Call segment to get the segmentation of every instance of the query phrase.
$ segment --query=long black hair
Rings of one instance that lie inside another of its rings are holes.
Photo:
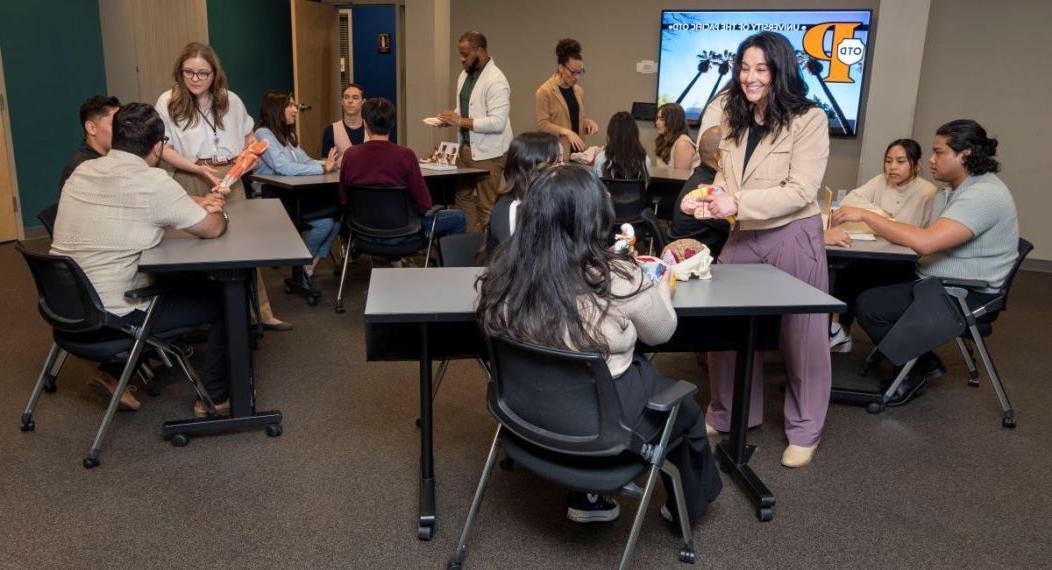
[[[970,150],[970,154],[964,159],[964,164],[971,175],[979,175],[987,173],[997,173],[1000,169],[999,162],[994,158],[998,145],[998,140],[987,136],[987,132],[980,124],[973,120],[959,119],[944,124],[937,129],[936,135],[947,137],[947,144],[955,153],[960,153],[966,150]]]
[[[513,139],[508,150],[503,173],[507,185],[508,191],[512,198],[522,200],[530,183],[537,170],[545,165],[557,163],[561,159],[562,151],[558,138],[553,134],[539,131],[520,134]]]
[[[611,292],[614,275],[630,280],[640,270],[627,254],[618,254],[608,250],[607,241],[614,219],[613,205],[604,186],[591,170],[579,165],[567,164],[544,169],[535,177],[517,213],[516,229],[511,238],[498,246],[487,270],[476,282],[480,294],[476,315],[483,333],[489,336],[500,335],[549,347],[609,355],[609,346],[605,337],[588,323],[600,322],[606,315],[612,299],[621,298]],[[583,318],[583,310],[599,319]]]
[[[646,152],[639,139],[639,130],[633,117],[628,112],[622,111],[614,114],[608,124],[606,145],[604,151],[606,161],[601,169],[604,177],[624,180],[643,179],[647,178],[646,161]]]
[[[294,126],[286,123],[285,112],[292,100],[291,94],[285,91],[273,90],[268,90],[263,93],[260,111],[260,119],[257,128],[266,128],[270,130],[281,144],[296,147],[298,143]]]
[[[802,115],[817,104],[807,98],[808,89],[801,72],[793,47],[783,35],[765,31],[749,36],[739,46],[735,57],[730,81],[723,90],[726,95],[724,113],[730,127],[727,139],[740,143],[746,132],[754,123],[755,105],[746,98],[740,79],[743,57],[747,49],[755,47],[763,51],[772,78],[768,87],[764,123],[768,133],[776,138],[783,128],[787,128],[795,116]]]

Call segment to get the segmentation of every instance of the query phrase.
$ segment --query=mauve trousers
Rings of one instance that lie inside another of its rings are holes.
[[[786,435],[790,444],[812,447],[820,441],[828,407],[831,387],[831,369],[828,339],[829,317],[824,314],[784,315],[781,320],[779,344],[786,365],[787,377],[784,410]],[[820,217],[816,215],[775,229],[763,230],[732,231],[720,257],[720,263],[761,263],[770,264],[823,291],[828,291],[828,272]],[[729,351],[709,353],[709,370],[711,401],[706,418],[710,425],[720,431],[730,431],[736,353]],[[763,354],[757,350],[755,355],[749,407],[749,427],[760,425],[763,420]]]

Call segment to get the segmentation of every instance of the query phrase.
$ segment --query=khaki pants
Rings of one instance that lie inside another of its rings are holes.
[[[484,160],[473,160],[471,154],[471,147],[465,143],[461,149],[456,161],[456,166],[464,168],[476,168],[488,171],[489,175],[481,175],[476,178],[477,184],[464,183],[457,186],[455,203],[458,208],[464,211],[467,222],[468,232],[479,232],[488,225],[490,214],[499,195],[506,192],[503,180],[503,173],[506,155]]]
[[[171,176],[192,196],[206,196],[211,190],[211,185],[204,177],[184,171],[176,169]],[[258,268],[256,274],[256,282],[260,307],[260,319],[265,322],[274,317],[260,271]],[[229,201],[246,200],[246,195],[243,183],[239,180],[231,187],[231,191],[228,197]],[[224,166],[214,167],[219,178],[224,177],[233,164]]]

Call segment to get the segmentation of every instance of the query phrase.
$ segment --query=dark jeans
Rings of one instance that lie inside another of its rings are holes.
[[[670,440],[683,436],[682,443],[668,451],[667,460],[677,467],[681,476],[688,515],[691,525],[696,524],[711,502],[718,496],[722,489],[722,482],[706,437],[703,411],[694,398],[689,398],[681,403]],[[645,406],[653,395],[672,385],[674,381],[658,373],[652,364],[640,355],[636,355],[631,366],[613,381],[621,403],[624,423],[646,441],[655,442],[659,441],[666,419],[666,414],[649,411]],[[677,513],[670,478],[661,473],[667,493],[666,505],[671,513]]]
[[[909,282],[871,289],[861,294],[858,299],[856,316],[859,324],[872,340],[874,345],[878,345],[913,302],[913,282]],[[969,292],[966,299],[967,306],[972,309],[977,308],[992,299],[997,295],[974,292]]]
[[[221,286],[217,283],[204,281],[181,282],[178,290],[163,295],[153,315],[150,333],[155,337],[167,331],[205,324],[210,324],[206,348],[204,369],[199,372],[204,387],[217,403],[228,397],[227,361],[227,337],[224,316]],[[141,326],[146,314],[141,309],[119,318],[121,322]],[[119,377],[123,366],[110,364],[99,367],[114,377]]]

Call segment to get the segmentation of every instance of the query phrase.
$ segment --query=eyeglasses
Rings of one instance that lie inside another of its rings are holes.
[[[213,72],[212,70],[204,71],[197,71],[187,68],[183,68],[181,71],[183,76],[185,80],[189,80],[193,79],[200,80],[207,79],[212,76]]]
[[[580,77],[586,73],[586,69],[583,67],[578,70],[574,70],[563,64],[563,68],[567,70],[570,74],[576,77]]]
[[[170,137],[166,135],[165,134],[160,141],[162,150],[163,150],[165,146],[166,146],[170,139]]]

